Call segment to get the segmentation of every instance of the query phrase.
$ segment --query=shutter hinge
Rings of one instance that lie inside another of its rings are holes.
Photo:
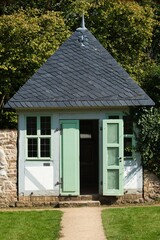
[[[55,131],[56,132],[60,131],[60,134],[62,134],[62,127],[58,128],[56,128]]]
[[[62,185],[63,183],[63,178],[60,178],[60,183],[58,180],[55,185],[55,186],[58,185]]]

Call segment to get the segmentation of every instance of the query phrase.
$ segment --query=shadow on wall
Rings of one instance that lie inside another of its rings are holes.
[[[125,170],[124,185],[127,186],[126,189],[127,187],[128,189],[128,185],[130,185],[131,184],[133,188],[133,185],[137,185],[134,187],[137,188],[137,186],[141,186],[142,180],[142,166],[136,161],[130,160],[132,161],[128,161],[125,166]]]

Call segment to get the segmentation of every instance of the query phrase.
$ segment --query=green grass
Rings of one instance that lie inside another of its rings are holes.
[[[102,219],[105,232],[107,239],[108,240],[160,240],[160,207],[158,206],[150,206],[148,207],[136,207],[118,208],[114,208],[106,209],[102,211]]]
[[[12,212],[0,212],[0,239],[9,240],[53,240],[58,239],[60,230],[60,223],[62,215],[62,212],[58,211],[14,211]]]

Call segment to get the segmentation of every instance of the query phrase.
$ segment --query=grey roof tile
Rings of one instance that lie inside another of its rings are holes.
[[[45,108],[63,108],[68,107],[72,108],[77,107],[128,106],[153,105],[155,104],[149,97],[131,78],[128,74],[116,61],[109,53],[87,29],[77,29],[72,35],[38,70],[19,90],[9,101],[4,107],[21,108],[38,108],[36,107]],[[82,34],[84,37],[84,41],[82,45]]]

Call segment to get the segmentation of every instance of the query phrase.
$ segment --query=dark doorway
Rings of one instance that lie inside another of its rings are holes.
[[[99,157],[98,150],[98,142],[99,144],[98,137],[98,120],[81,120],[80,123],[80,194],[94,194],[98,193],[98,181],[99,169],[98,164],[99,166],[98,155]]]

